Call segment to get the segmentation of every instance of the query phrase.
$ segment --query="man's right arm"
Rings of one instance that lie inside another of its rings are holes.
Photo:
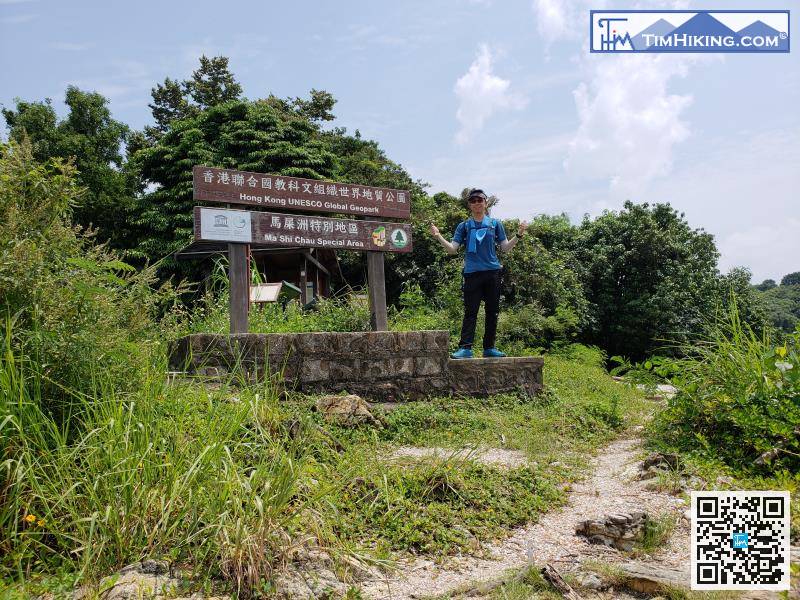
[[[446,253],[456,255],[461,244],[455,241],[449,242],[443,237],[436,226],[432,224],[431,231],[434,237],[440,244],[445,249]],[[456,234],[458,236],[458,229]]]
[[[453,255],[457,254],[460,244],[454,241],[449,243],[440,233],[436,238],[439,243],[444,247],[446,252]]]

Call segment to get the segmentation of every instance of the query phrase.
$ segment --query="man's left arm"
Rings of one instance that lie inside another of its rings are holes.
[[[506,253],[511,251],[518,242],[525,234],[528,225],[527,222],[521,221],[518,227],[517,233],[511,240],[507,239],[502,223],[498,222],[499,229],[498,234],[499,244],[501,251]]]

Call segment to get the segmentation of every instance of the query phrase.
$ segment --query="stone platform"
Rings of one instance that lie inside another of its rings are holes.
[[[179,339],[170,350],[170,369],[196,375],[222,378],[238,372],[251,379],[279,375],[287,387],[306,393],[335,393],[346,391],[376,401],[410,400],[439,395],[487,396],[498,393],[520,393],[534,396],[542,387],[542,357],[451,360],[448,353],[449,335],[447,331],[415,331],[411,332],[332,332],[285,334],[195,334]]]

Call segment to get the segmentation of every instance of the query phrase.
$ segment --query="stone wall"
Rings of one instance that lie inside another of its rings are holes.
[[[452,393],[482,397],[499,393],[521,393],[533,396],[542,389],[543,383],[542,373],[543,357],[508,357],[504,358],[470,359],[466,360],[448,360],[448,369]]]
[[[268,374],[282,373],[285,384],[301,392],[310,393],[348,391],[373,400],[386,401],[422,398],[431,395],[459,394],[485,396],[493,393],[518,391],[534,395],[542,386],[542,358],[479,359],[455,361],[448,358],[448,331],[417,331],[411,332],[335,332],[288,334],[241,334],[237,335],[195,334],[177,340],[170,354],[170,369],[193,374],[218,377],[240,372],[250,377],[263,378]]]

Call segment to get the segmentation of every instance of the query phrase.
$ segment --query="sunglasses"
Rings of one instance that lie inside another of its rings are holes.
[[[472,204],[475,203],[481,202],[485,200],[485,198],[480,196],[472,196],[468,199],[468,203]]]

